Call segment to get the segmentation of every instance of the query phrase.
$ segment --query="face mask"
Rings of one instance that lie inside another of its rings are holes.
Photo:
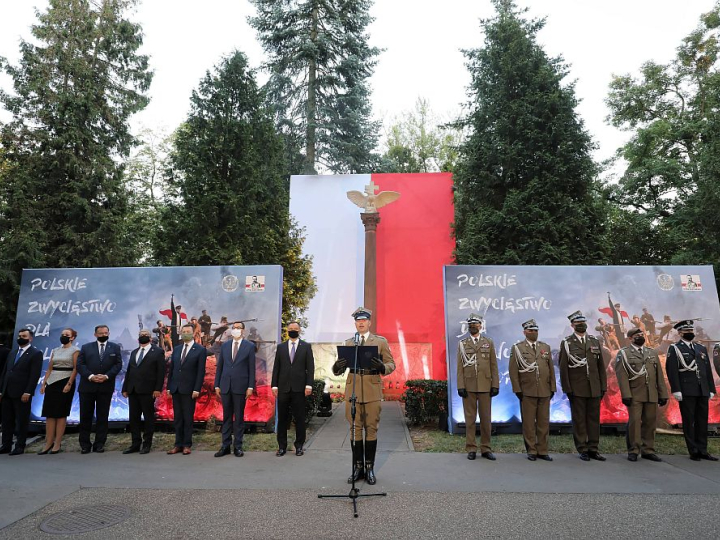
[[[61,335],[60,338],[60,343],[64,345],[70,343],[71,339],[69,336]]]
[[[475,335],[479,333],[479,328],[477,327],[470,327],[469,330],[470,334],[474,336]]]
[[[292,339],[297,339],[299,336],[299,331],[294,330],[290,330],[289,332],[288,330],[288,336]]]
[[[139,335],[138,342],[141,344],[145,344],[149,343],[151,339],[150,336],[144,335],[140,336]]]
[[[694,333],[690,332],[688,333],[684,333],[682,334],[682,338],[687,341],[691,341],[694,339],[695,335]]]
[[[17,340],[18,345],[22,347],[26,345],[30,342],[30,340],[26,338],[18,337]]]
[[[98,338],[97,336],[97,341],[101,342],[99,343],[104,343],[108,341],[109,337],[110,336],[99,336]]]
[[[192,341],[193,339],[193,334],[191,333],[182,333],[181,336],[182,340],[186,342]]]
[[[584,323],[578,323],[580,324],[576,324],[575,327],[576,332],[581,333],[582,333],[586,332],[587,328],[587,325]]]
[[[243,333],[242,329],[232,329],[231,332],[232,337],[237,338],[241,338]]]
[[[642,346],[645,342],[645,337],[641,335],[633,338],[633,343],[638,346]]]

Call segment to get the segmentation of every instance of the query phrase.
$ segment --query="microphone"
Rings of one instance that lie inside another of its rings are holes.
[[[356,332],[354,338],[354,343],[356,346],[359,345],[360,341],[360,336],[359,332]]]

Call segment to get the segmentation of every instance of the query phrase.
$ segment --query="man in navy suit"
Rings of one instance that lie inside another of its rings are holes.
[[[295,420],[296,430],[295,448],[297,457],[304,454],[303,446],[306,438],[305,420],[306,396],[311,395],[314,376],[314,359],[311,345],[299,338],[300,332],[300,324],[294,321],[287,326],[287,330],[289,339],[277,347],[273,369],[271,386],[273,394],[276,398],[278,419],[277,431],[278,449],[276,455],[280,457],[285,455],[287,447],[287,430],[289,422],[289,408],[292,408],[292,413]]]
[[[120,345],[109,341],[109,327],[105,325],[99,325],[94,328],[96,340],[82,346],[77,359],[77,368],[80,379],[78,388],[80,405],[79,440],[82,455],[93,451],[99,453],[104,452],[104,445],[107,438],[109,413],[113,394],[115,390],[115,379],[122,369],[122,358]],[[93,416],[96,418],[96,434],[94,444],[90,438]]]
[[[221,398],[223,410],[222,439],[222,447],[214,456],[219,457],[229,454],[234,435],[234,456],[239,457],[244,455],[242,444],[245,425],[244,418],[244,413],[246,398],[251,396],[255,385],[255,346],[252,342],[243,339],[244,324],[240,322],[234,322],[231,331],[232,339],[222,345],[217,361],[215,384],[216,394]]]
[[[194,342],[193,336],[194,330],[192,325],[186,324],[181,327],[181,344],[174,348],[171,363],[167,387],[168,394],[172,396],[174,413],[175,445],[167,454],[176,454],[182,452],[183,456],[191,454],[193,422],[196,401],[200,394],[205,374],[207,352],[204,347]]]
[[[160,397],[165,377],[166,365],[164,351],[159,347],[151,343],[151,332],[147,329],[142,329],[139,333],[138,342],[140,346],[131,353],[122,389],[123,396],[128,398],[130,431],[132,435],[132,442],[130,447],[123,451],[123,455],[138,452],[145,455],[150,451],[154,432],[155,418],[155,399]],[[141,438],[141,414],[144,419],[144,439]]]
[[[11,351],[7,358],[3,374],[0,378],[0,399],[3,403],[2,412],[2,444],[0,448],[0,454],[7,453],[11,455],[24,454],[31,409],[31,402],[40,377],[43,361],[43,353],[31,344],[34,334],[31,330],[24,328],[19,331],[17,340],[18,348]],[[11,451],[13,433],[16,437],[15,447]]]

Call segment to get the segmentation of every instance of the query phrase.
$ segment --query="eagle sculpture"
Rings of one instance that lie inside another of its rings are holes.
[[[375,194],[375,190],[379,189],[372,181],[364,188],[364,193],[356,190],[346,192],[348,199],[356,205],[364,210],[364,213],[376,213],[378,209],[396,200],[400,197],[400,193],[393,191],[385,191]]]

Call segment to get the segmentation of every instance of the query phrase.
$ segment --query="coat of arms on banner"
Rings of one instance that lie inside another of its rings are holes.
[[[254,276],[246,276],[245,292],[264,292],[265,288],[265,276],[252,275]]]
[[[699,275],[681,275],[681,286],[683,291],[702,291],[702,286]]]

